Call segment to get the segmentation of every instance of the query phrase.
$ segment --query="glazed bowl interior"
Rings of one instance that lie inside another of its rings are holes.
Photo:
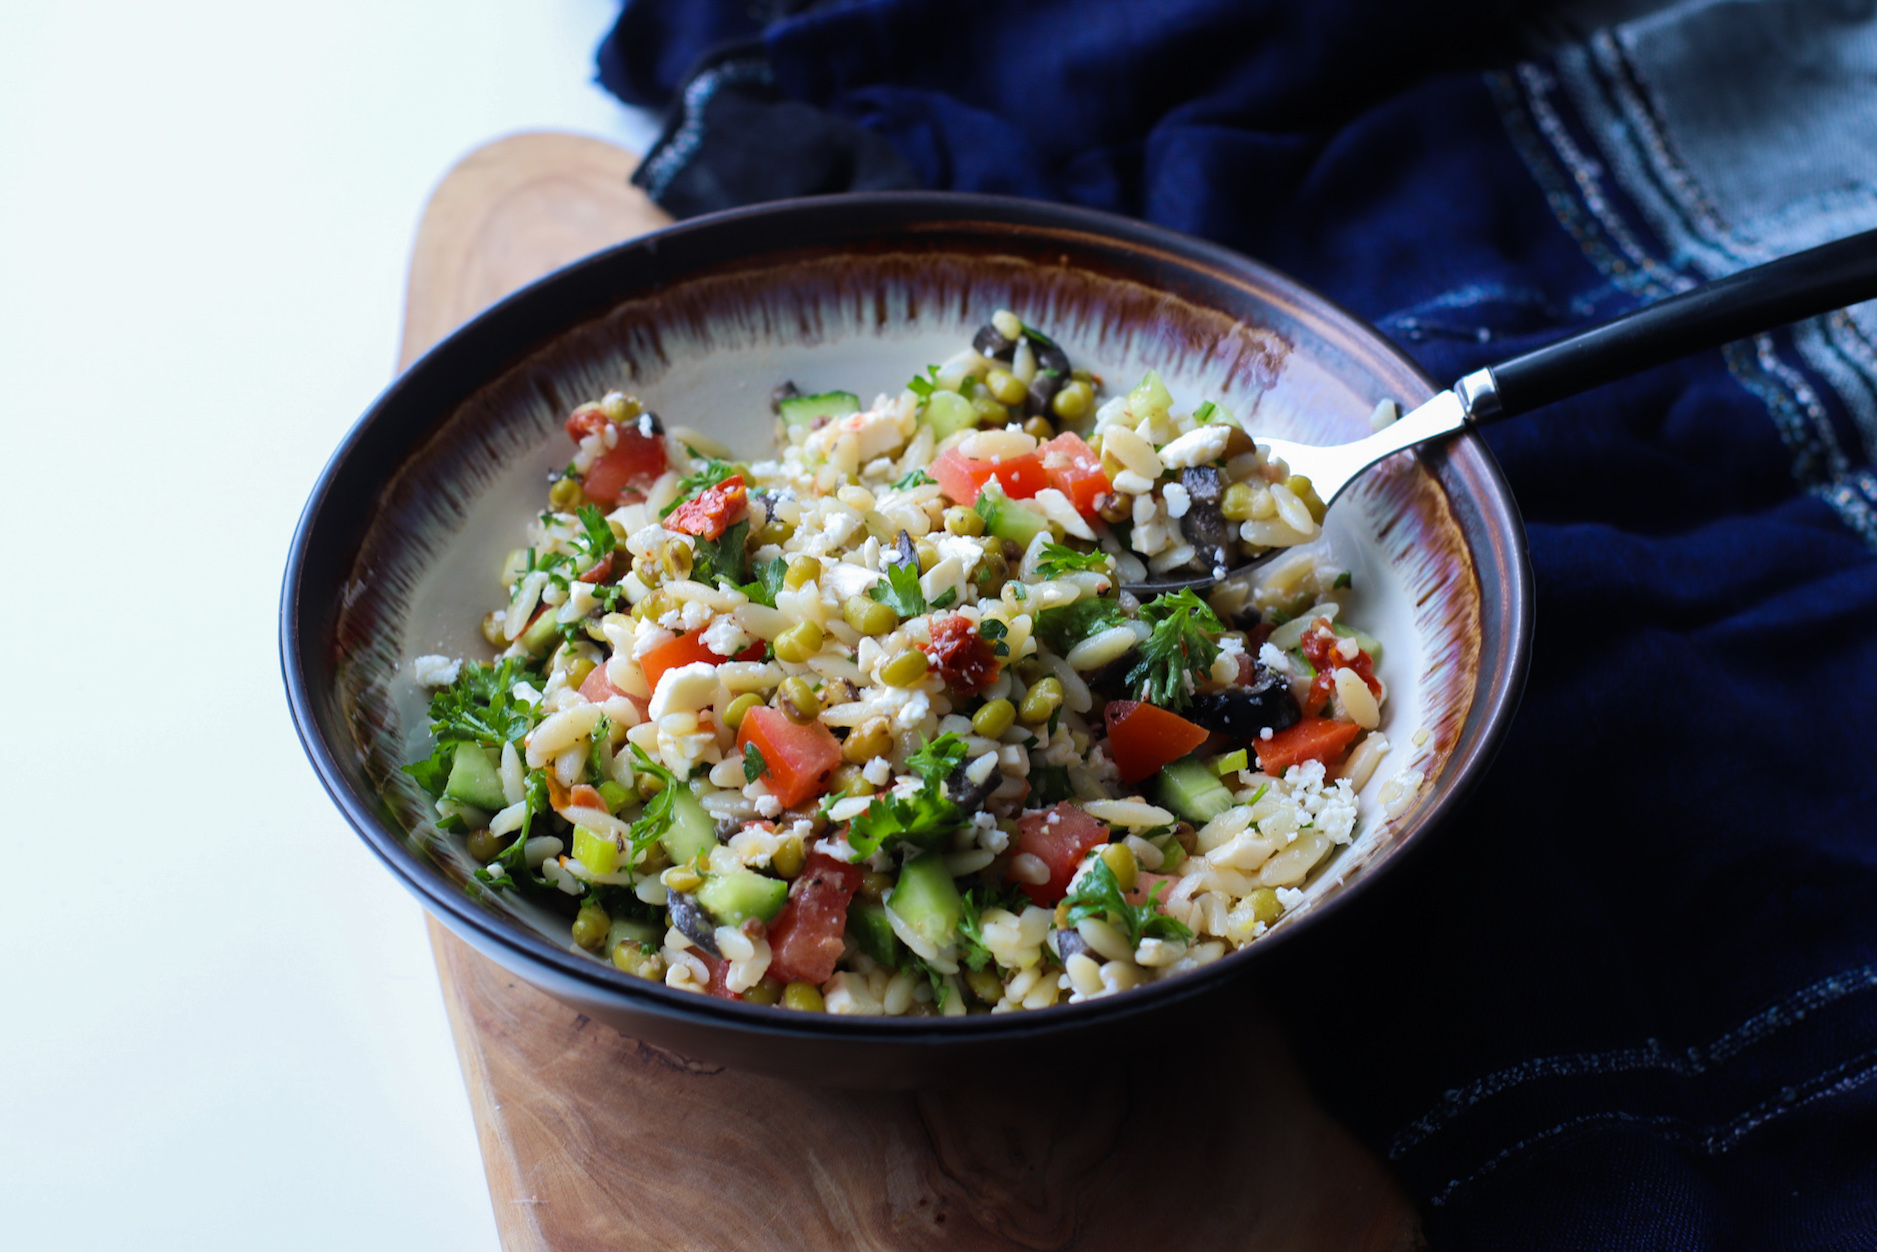
[[[1425,377],[1379,335],[1313,293],[1237,255],[1125,220],[1022,201],[916,193],[787,203],[695,220],[598,255],[549,277],[485,313],[412,367],[363,418],[329,465],[297,533],[283,598],[283,657],[293,709],[309,753],[337,804],[390,868],[452,929],[529,979],[576,1003],[604,1005],[621,1028],[744,1059],[733,1036],[932,1042],[1081,1028],[1215,990],[1313,925],[1361,923],[1349,901],[1447,813],[1484,768],[1518,697],[1529,630],[1529,585],[1517,513],[1485,448],[1471,437],[1379,465],[1336,504],[1320,543],[1355,579],[1349,617],[1384,643],[1388,753],[1362,793],[1359,832],[1304,885],[1304,898],[1263,939],[1197,972],[1115,997],[1029,1013],[945,1020],[830,1019],[708,999],[634,979],[571,946],[565,917],[506,895],[464,891],[473,867],[461,840],[438,831],[429,799],[399,767],[429,753],[424,702],[411,662],[423,654],[488,659],[477,624],[503,598],[497,570],[544,501],[547,478],[571,453],[561,424],[574,405],[617,388],[637,394],[670,425],[691,427],[754,459],[774,445],[769,392],[786,379],[808,392],[896,393],[914,373],[955,353],[996,308],[1012,308],[1118,391],[1157,368],[1182,408],[1212,399],[1254,431],[1315,444],[1360,438],[1379,399],[1411,406],[1432,393]],[[1426,778],[1409,810],[1390,822],[1377,797],[1384,784],[1408,770]],[[932,1065],[930,1046],[884,1067],[897,1073]]]

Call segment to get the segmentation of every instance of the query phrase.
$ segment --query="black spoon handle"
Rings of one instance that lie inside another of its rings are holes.
[[[1475,412],[1474,419],[1483,421],[1522,413],[1666,362],[1812,316],[1877,297],[1877,229],[1765,263],[1685,291],[1581,333],[1489,368],[1499,398],[1496,411]]]

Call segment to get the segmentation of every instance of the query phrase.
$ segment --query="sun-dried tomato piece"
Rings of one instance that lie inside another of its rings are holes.
[[[742,475],[734,475],[706,489],[696,497],[679,506],[664,523],[668,530],[715,540],[747,509],[748,494]]]
[[[933,670],[939,673],[949,688],[960,694],[974,694],[988,686],[998,677],[1000,663],[990,642],[980,636],[976,627],[962,615],[953,614],[934,620],[931,629],[931,643],[921,646]]]

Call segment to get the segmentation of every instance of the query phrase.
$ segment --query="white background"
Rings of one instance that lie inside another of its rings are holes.
[[[0,731],[0,865],[0,1243],[9,1248],[476,1249],[497,1245],[489,1197],[420,910],[343,825],[301,755],[284,702],[276,646],[278,586],[293,524],[324,459],[392,373],[411,238],[429,189],[465,152],[498,135],[535,128],[575,129],[642,150],[654,128],[591,84],[593,50],[617,13],[617,0],[327,0],[318,4],[0,1]]]

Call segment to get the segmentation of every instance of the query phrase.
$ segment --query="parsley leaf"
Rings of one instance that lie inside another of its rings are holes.
[[[1333,589],[1341,589],[1351,587],[1353,581],[1350,571],[1341,571],[1333,582]]]
[[[1189,587],[1177,593],[1162,595],[1142,608],[1142,617],[1154,626],[1151,635],[1141,646],[1141,658],[1129,672],[1126,681],[1146,701],[1168,709],[1184,708],[1190,701],[1189,676],[1204,676],[1220,652],[1214,637],[1223,632],[1223,625],[1212,611]]]
[[[610,719],[602,715],[591,734],[585,780],[596,787],[607,780],[610,776],[607,769],[607,753],[610,741]]]
[[[741,472],[743,468],[730,462],[704,456],[686,444],[687,450],[693,458],[701,458],[703,463],[701,468],[679,480],[677,496],[660,511],[660,518],[667,517],[683,504],[710,488]]]
[[[1109,560],[1107,554],[1099,550],[1088,553],[1080,553],[1064,544],[1045,542],[1037,564],[1037,572],[1046,579],[1057,578],[1069,572],[1087,571],[1107,573]]]
[[[1204,425],[1211,422],[1217,412],[1217,407],[1212,401],[1206,401],[1193,411],[1192,418],[1196,425]]]
[[[866,811],[852,820],[848,830],[848,842],[860,856],[869,856],[882,848],[905,842],[926,846],[958,827],[960,815],[956,805],[945,796],[940,788],[926,787],[909,797],[893,794],[875,799]]]
[[[885,578],[872,587],[869,594],[871,598],[894,609],[903,620],[922,615],[928,610],[919,581],[918,564],[908,564],[895,564],[888,566]]]
[[[991,643],[994,656],[1005,657],[1009,655],[1009,646],[1005,639],[1008,633],[1008,629],[1005,623],[995,618],[986,617],[980,624],[978,632],[981,638]]]
[[[914,468],[892,483],[893,488],[899,490],[907,490],[925,485],[932,485],[937,482],[922,468]]]
[[[642,854],[670,825],[675,799],[675,788],[686,785],[671,772],[655,762],[636,744],[631,744],[635,772],[651,775],[663,784],[660,790],[647,802],[638,819],[633,822],[628,833],[632,848],[627,859],[629,864],[637,862]]]
[[[967,745],[957,733],[947,732],[923,744],[907,758],[908,768],[919,775],[927,786],[941,785],[962,762],[967,752]]]
[[[513,697],[512,688],[523,680],[538,688],[544,681],[539,673],[527,668],[523,658],[509,657],[494,665],[464,663],[455,682],[432,695],[429,708],[430,728],[436,743],[431,757],[404,767],[430,794],[440,795],[448,779],[456,744],[467,742],[498,749],[507,742],[519,742],[540,718],[540,705]]]
[[[1031,796],[1026,803],[1033,808],[1046,807],[1062,801],[1074,799],[1075,795],[1066,766],[1033,766],[1029,778],[1032,789]]]
[[[1192,938],[1192,931],[1185,925],[1160,911],[1158,896],[1165,882],[1156,882],[1143,903],[1136,906],[1127,900],[1112,872],[1100,857],[1096,858],[1075,889],[1063,901],[1065,922],[1071,926],[1085,918],[1102,917],[1126,932],[1130,947],[1138,947],[1142,939],[1184,940]]]
[[[908,953],[910,967],[926,975],[933,991],[935,1006],[942,1009],[951,992],[951,987],[945,980],[945,976],[928,962],[915,954]]]
[[[537,769],[527,774],[523,788],[524,817],[522,825],[510,844],[490,863],[491,867],[478,869],[474,877],[485,885],[512,888],[518,884],[518,875],[528,874],[537,885],[546,881],[544,877],[526,870],[526,847],[535,817],[551,808],[551,802],[545,771]],[[499,867],[502,872],[497,874],[495,867]]]
[[[745,583],[739,588],[754,603],[771,608],[775,608],[775,595],[785,584],[787,561],[781,557],[777,557],[768,562],[754,565],[755,580]]]
[[[721,582],[735,587],[749,580],[747,544],[748,522],[745,518],[726,528],[717,540],[695,537],[695,553],[691,578],[710,587]]]
[[[939,367],[935,365],[928,365],[925,376],[915,376],[907,385],[907,389],[912,391],[922,402],[929,399],[938,388],[937,375]]]
[[[1081,641],[1099,632],[1130,620],[1116,599],[1091,598],[1077,601],[1067,606],[1045,609],[1033,615],[1034,634],[1058,654],[1065,654]]]
[[[871,855],[882,848],[905,842],[927,847],[962,824],[964,817],[958,807],[945,793],[945,781],[963,759],[967,749],[960,736],[949,732],[927,743],[908,757],[907,766],[922,777],[921,789],[909,796],[893,793],[874,799],[867,810],[849,823],[848,843],[862,856]]]
[[[930,607],[934,609],[942,609],[949,608],[957,599],[956,588],[948,587],[933,600]]]
[[[744,757],[743,772],[747,783],[753,783],[763,774],[767,767],[766,760],[754,742],[746,742],[744,746]]]
[[[589,568],[614,552],[617,546],[617,539],[603,513],[596,505],[586,504],[578,508],[577,515],[584,532],[582,543],[587,557]]]

